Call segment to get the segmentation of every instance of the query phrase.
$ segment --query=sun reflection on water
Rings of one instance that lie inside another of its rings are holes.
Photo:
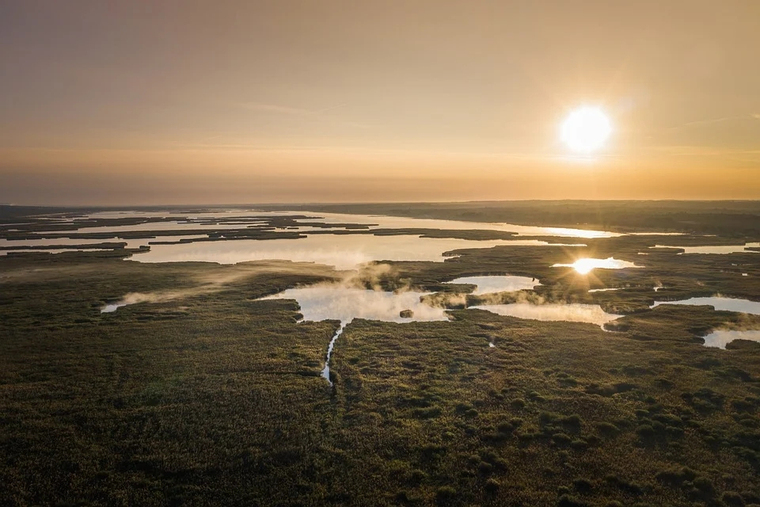
[[[639,268],[643,266],[638,266],[631,262],[609,257],[605,259],[591,258],[581,258],[570,264],[561,264],[563,263],[554,264],[553,267],[572,267],[577,273],[585,275],[596,269],[612,269],[635,268]]]

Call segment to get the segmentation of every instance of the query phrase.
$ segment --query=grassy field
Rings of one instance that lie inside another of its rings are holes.
[[[655,300],[721,294],[760,300],[760,258],[751,253],[681,257],[676,250],[648,250],[654,244],[692,245],[698,238],[637,236],[583,241],[588,247],[502,247],[468,250],[442,263],[394,262],[371,281],[389,289],[412,288],[452,292],[443,283],[459,276],[506,273],[537,277],[542,285],[520,296],[542,301],[599,303],[607,310],[628,314],[605,331],[591,324],[521,320],[477,310],[451,310],[451,321],[402,324],[354,320],[341,335],[332,357],[333,387],[319,376],[328,343],[340,322],[301,322],[296,302],[258,299],[286,288],[341,279],[345,274],[314,264],[262,262],[225,266],[209,263],[144,264],[123,260],[124,250],[51,255],[36,253],[0,257],[0,505],[384,505],[735,506],[760,504],[760,343],[734,341],[724,350],[703,347],[701,337],[716,328],[760,328],[760,317],[682,306],[648,307]],[[552,265],[582,254],[625,259],[647,266],[641,269],[597,271],[587,277]],[[129,293],[154,294],[154,300],[100,314],[100,309]],[[730,219],[720,227],[733,232],[707,241],[753,239]],[[625,287],[619,291],[587,293],[598,287]],[[726,213],[755,213],[738,205]]]

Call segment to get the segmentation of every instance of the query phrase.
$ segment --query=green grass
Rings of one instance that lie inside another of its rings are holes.
[[[589,505],[726,506],[760,504],[760,343],[732,342],[725,351],[703,347],[699,337],[717,327],[760,327],[760,319],[701,307],[661,306],[649,311],[657,281],[668,287],[656,296],[674,298],[720,293],[759,299],[757,254],[683,257],[671,252],[636,255],[657,239],[637,237],[586,241],[587,248],[516,247],[466,251],[444,263],[393,263],[379,281],[382,286],[452,290],[441,284],[458,276],[506,273],[538,277],[542,284],[529,296],[547,301],[599,303],[607,309],[630,313],[606,332],[590,324],[527,321],[476,310],[452,310],[452,321],[402,324],[355,320],[339,338],[333,356],[334,388],[319,376],[328,343],[339,322],[302,322],[294,301],[256,299],[290,287],[340,278],[338,273],[312,264],[258,263],[224,266],[208,263],[144,264],[123,260],[121,252],[19,255],[0,260],[0,505]],[[647,268],[582,276],[549,265],[580,251],[637,261]],[[185,291],[174,299],[126,306],[111,314],[100,314],[100,308],[130,292],[154,293]],[[588,287],[625,286],[627,290],[588,294]],[[753,274],[749,277],[735,276],[736,268]]]

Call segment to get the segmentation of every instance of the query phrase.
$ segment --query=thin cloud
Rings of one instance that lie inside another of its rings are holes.
[[[307,116],[317,114],[319,112],[306,109],[280,105],[254,102],[248,102],[244,103],[238,103],[237,105],[242,108],[257,111],[293,116]]]
[[[266,113],[287,116],[295,118],[313,118],[330,124],[355,128],[364,129],[371,128],[371,126],[363,123],[339,119],[326,114],[334,110],[342,108],[346,104],[339,104],[315,110],[281,105],[256,102],[243,102],[234,104],[244,109]]]
[[[751,119],[760,119],[760,113],[753,113],[753,114],[715,118],[711,119],[697,120],[685,123],[679,126],[672,128],[677,129],[686,127],[708,125],[727,122],[732,121],[737,121]]]

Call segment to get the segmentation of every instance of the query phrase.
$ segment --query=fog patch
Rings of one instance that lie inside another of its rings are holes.
[[[532,320],[550,321],[584,322],[598,325],[603,328],[604,324],[622,317],[619,315],[606,313],[599,305],[583,304],[557,304],[553,303],[537,304],[519,302],[510,304],[478,305],[469,308],[485,310],[500,315]]]
[[[257,275],[271,273],[286,274],[284,273],[300,274],[349,279],[346,274],[333,271],[325,266],[315,265],[311,263],[295,263],[284,261],[272,261],[246,264],[242,264],[222,269],[216,272],[199,274],[194,277],[197,286],[182,289],[142,293],[136,292],[128,293],[115,303],[110,303],[101,308],[101,313],[111,313],[124,306],[145,302],[150,303],[156,303],[167,302],[172,300],[222,291],[231,284]],[[370,278],[383,271],[382,266],[368,272]]]
[[[114,312],[119,308],[129,305],[146,302],[153,303],[167,302],[187,295],[187,291],[173,291],[175,292],[137,293],[128,293],[118,301],[114,303],[108,304],[101,308],[100,313],[110,313]]]
[[[365,270],[361,275],[357,274],[348,277],[340,283],[324,283],[305,287],[288,289],[280,293],[261,299],[265,300],[278,299],[292,299],[297,301],[304,321],[340,320],[340,326],[329,342],[324,365],[321,375],[332,385],[330,374],[330,362],[333,351],[339,337],[353,320],[357,318],[389,322],[403,323],[417,321],[443,321],[449,320],[443,308],[430,306],[423,302],[422,298],[430,294],[409,290],[393,292],[363,288],[357,285],[374,282],[372,276],[376,276],[375,281],[379,281],[381,275],[387,273],[390,267],[381,265],[375,268],[375,272],[371,269]]]
[[[483,276],[461,277],[446,283],[455,284],[467,284],[476,285],[476,289],[471,294],[478,295],[505,292],[513,292],[523,290],[531,290],[541,284],[534,278],[521,276],[501,275],[503,276]]]
[[[665,304],[700,306],[712,306],[715,310],[722,311],[728,311],[760,315],[760,302],[751,301],[746,299],[732,298],[720,296],[715,296],[711,297],[695,297],[683,300],[671,301],[656,301],[650,308]]]
[[[262,299],[293,299],[297,301],[305,320],[312,321],[337,320],[348,323],[355,318],[392,322],[431,321],[442,321],[447,319],[444,309],[422,303],[421,298],[429,294],[415,291],[393,292],[352,287],[341,284],[319,284],[313,286],[288,289],[275,295]],[[400,317],[403,310],[412,310],[413,317]]]

